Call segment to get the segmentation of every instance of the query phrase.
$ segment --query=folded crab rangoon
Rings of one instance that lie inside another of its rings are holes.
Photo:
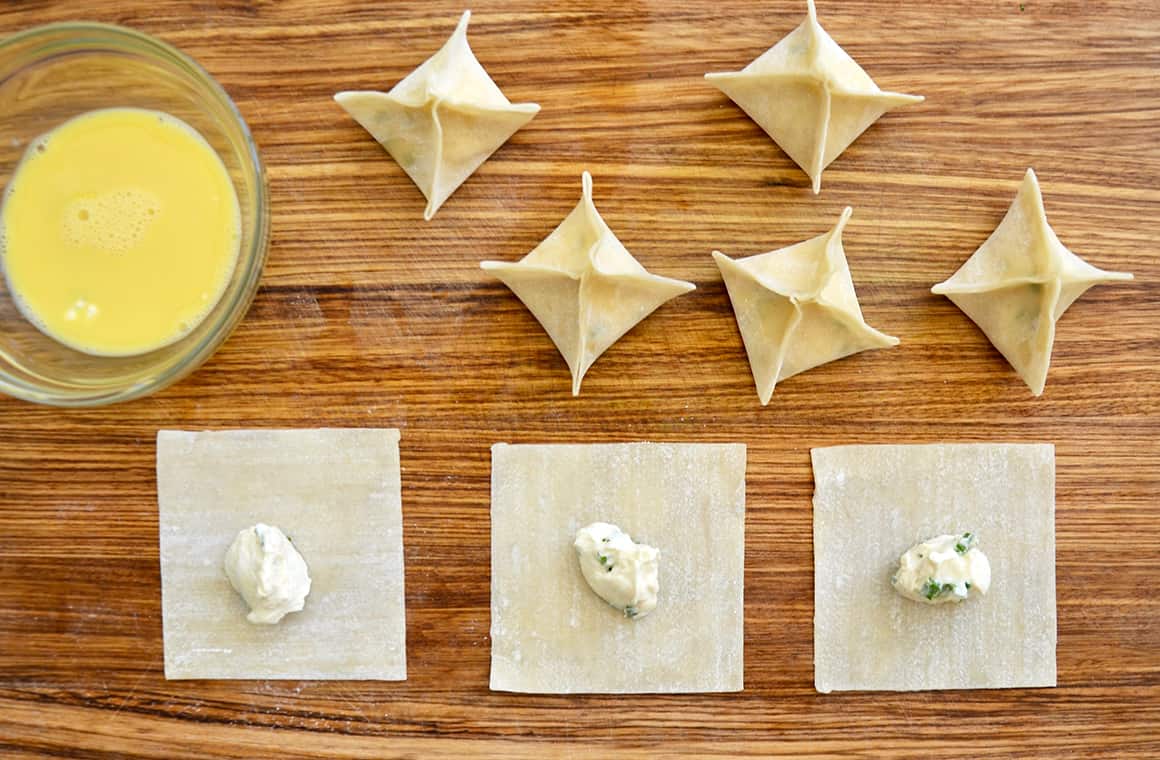
[[[466,35],[470,14],[468,10],[463,15],[455,31],[442,48],[387,93],[372,91],[347,91],[336,94],[334,99],[386,149],[412,179],[429,201],[423,217],[429,221],[446,199],[493,153],[538,113],[540,107],[535,103],[511,104],[473,54]]]
[[[530,253],[516,263],[485,261],[480,266],[503,281],[530,310],[548,333],[567,363],[572,375],[572,395],[578,396],[582,379],[589,368],[604,351],[666,301],[695,289],[694,284],[651,274],[624,247],[599,214],[592,200],[592,177],[587,171],[582,174],[583,195],[581,201],[556,229]]]
[[[853,211],[848,206],[835,227],[825,234],[779,250],[735,260],[718,251],[712,252],[724,279],[748,356],[761,403],[768,404],[777,383],[804,371],[865,350],[896,346],[900,340],[870,327],[863,318],[842,244],[841,234]]]
[[[792,32],[739,72],[705,74],[705,78],[743,109],[810,177],[814,193],[820,193],[823,170],[880,117],[894,108],[923,101],[924,97],[882,91],[862,68],[842,49],[818,23],[813,0],[808,0],[808,17]]]
[[[1057,322],[1070,305],[1093,285],[1134,279],[1130,273],[1104,271],[1089,265],[1063,245],[1047,222],[1041,191],[1034,171],[1028,168],[1016,197],[1003,220],[987,240],[950,279],[933,287],[932,293],[945,295],[975,322],[1026,383],[1036,397],[1041,395],[1045,387]]]

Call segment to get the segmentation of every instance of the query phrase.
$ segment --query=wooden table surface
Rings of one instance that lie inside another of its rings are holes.
[[[388,89],[446,40],[463,5],[439,0],[380,3],[327,0],[120,0],[82,5],[63,1],[4,3],[0,32],[79,15],[141,28],[184,49],[222,81],[251,125],[268,166],[273,202],[273,241],[261,291],[233,338],[198,373],[154,397],[111,408],[69,412],[0,399],[0,756],[90,758],[256,757],[486,757],[815,756],[1160,757],[1160,618],[1156,589],[1160,436],[1160,16],[1155,1],[953,0],[935,3],[821,0],[820,21],[884,88],[927,95],[927,102],[888,114],[827,170],[822,195],[811,195],[806,177],[742,112],[700,78],[704,72],[740,68],[803,20],[804,1],[476,2],[470,39],[479,58],[512,100],[540,102],[539,114],[424,224],[423,199],[401,170],[330,98],[339,89]],[[561,697],[489,693],[489,447],[493,442],[738,441],[749,444],[744,693],[725,695]],[[165,682],[162,661],[154,438],[158,428],[202,428],[373,426],[402,428],[409,679],[403,682]],[[1047,441],[1057,445],[1058,689],[818,695],[813,689],[810,448],[844,442]],[[844,242],[868,322],[902,339],[899,348],[862,354],[785,381],[767,408],[759,406],[729,302],[709,251],[756,254],[824,232],[848,203],[856,209]],[[664,306],[600,358],[573,399],[565,363],[513,294],[478,269],[480,259],[515,260],[539,242],[578,201],[582,168],[594,173],[597,205],[628,248],[653,272],[695,281],[699,289]],[[1039,172],[1051,221],[1063,242],[1097,266],[1135,272],[1137,281],[1093,289],[1061,321],[1046,393],[1036,400],[966,316],[927,289],[953,273],[1000,221],[1027,166]]]

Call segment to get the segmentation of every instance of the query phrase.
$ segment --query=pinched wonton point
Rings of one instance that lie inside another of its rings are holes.
[[[761,403],[767,405],[777,383],[809,369],[865,350],[896,346],[900,340],[875,330],[866,323],[860,310],[842,243],[841,234],[853,211],[847,206],[836,226],[825,234],[780,250],[735,260],[717,251],[712,252],[724,279],[748,355]]]
[[[933,287],[931,292],[945,295],[975,322],[1026,383],[1036,397],[1041,395],[1045,386],[1055,334],[1055,324],[1072,303],[1095,284],[1134,279],[1131,273],[1103,271],[1088,264],[1065,247],[1048,224],[1040,188],[1034,170],[1028,169],[1015,199],[1001,223],[983,244],[950,279]]]
[[[468,43],[466,34],[470,15],[468,10],[463,15],[455,31],[442,48],[387,93],[372,91],[348,91],[335,94],[335,100],[389,152],[429,200],[423,217],[429,221],[446,199],[495,151],[538,113],[540,107],[535,103],[511,104],[475,57]]]
[[[705,74],[706,79],[741,107],[811,178],[814,193],[820,193],[822,171],[883,114],[897,107],[923,101],[924,97],[882,91],[862,68],[842,49],[818,23],[813,0],[808,1],[808,18],[792,32],[739,72]]]
[[[480,266],[503,281],[529,309],[548,333],[568,364],[573,378],[572,393],[578,396],[582,379],[589,368],[604,351],[666,301],[694,289],[694,284],[651,274],[623,246],[599,214],[592,201],[592,176],[585,171],[582,177],[583,195],[581,201],[557,228],[538,246],[517,263],[483,261]]]

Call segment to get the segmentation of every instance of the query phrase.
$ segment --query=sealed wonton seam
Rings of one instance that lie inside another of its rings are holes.
[[[778,382],[815,367],[865,350],[895,346],[899,340],[867,325],[859,306],[841,240],[841,234],[853,211],[847,206],[835,227],[827,233],[783,249],[734,261],[719,251],[712,252],[725,282],[743,340],[761,403],[767,406]]]
[[[582,198],[560,225],[531,252],[516,263],[481,261],[481,268],[499,278],[528,308],[544,328],[567,363],[572,376],[572,396],[578,395],[583,377],[599,356],[620,338],[668,300],[694,289],[694,284],[651,274],[627,251],[601,217],[592,201],[592,176],[586,170],[582,176]]]
[[[829,35],[818,23],[813,0],[808,0],[808,18],[792,32],[739,72],[705,74],[705,78],[741,107],[809,176],[814,194],[820,192],[822,171],[883,114],[899,106],[923,101],[924,97],[882,91],[865,72]]]
[[[348,91],[335,94],[335,100],[388,151],[429,200],[423,217],[429,221],[448,197],[493,153],[539,112],[539,106],[533,103],[511,104],[475,57],[467,41],[466,32],[470,14],[468,10],[463,15],[454,33],[441,49],[387,93],[371,91]]]
[[[983,244],[950,279],[933,287],[931,292],[945,295],[973,320],[1029,387],[1035,396],[1041,395],[1046,383],[1057,322],[1070,305],[1094,284],[1134,279],[1130,273],[1104,271],[1088,264],[1062,244],[1048,223],[1040,188],[1034,170],[1028,169],[1017,194],[1001,223]]]

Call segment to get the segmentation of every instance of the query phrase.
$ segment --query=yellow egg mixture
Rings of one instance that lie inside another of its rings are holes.
[[[9,288],[25,316],[45,333],[73,349],[96,355],[123,356],[145,353],[178,340],[204,319],[222,296],[238,259],[241,231],[239,203],[226,168],[211,146],[191,126],[163,112],[115,107],[86,113],[67,121],[34,142],[12,176],[0,212],[1,257]]]

